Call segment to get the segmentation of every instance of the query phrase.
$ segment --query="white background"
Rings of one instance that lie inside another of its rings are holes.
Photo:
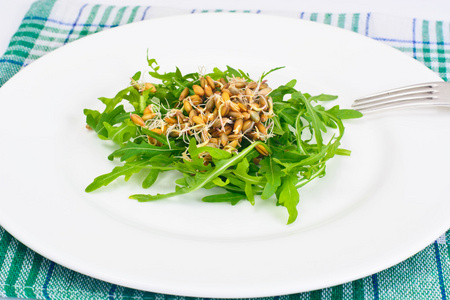
[[[405,17],[413,17],[436,20],[450,21],[450,1],[446,0],[365,0],[343,0],[339,1],[333,0],[278,0],[274,1],[264,0],[257,1],[253,0],[192,0],[188,1],[174,0],[134,0],[130,1],[110,0],[84,0],[83,3],[104,3],[122,5],[127,5],[140,4],[181,8],[216,9],[250,9],[273,10],[288,11],[293,10],[311,12],[376,12]],[[35,0],[0,0],[0,53],[4,54],[10,39],[17,29],[21,21],[31,4]]]

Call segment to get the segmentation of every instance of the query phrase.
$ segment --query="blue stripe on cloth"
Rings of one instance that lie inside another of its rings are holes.
[[[368,13],[366,19],[365,34],[365,36],[368,36],[369,34],[369,25],[371,14],[372,13]]]
[[[300,19],[303,19],[304,17],[305,12],[301,12],[300,17]]]
[[[117,285],[113,284],[110,289],[108,295],[108,296],[110,300],[114,300],[114,295],[116,288],[117,290]]]
[[[373,292],[374,294],[374,300],[378,300],[379,298],[379,292],[378,281],[377,274],[376,274],[372,275]]]
[[[140,20],[144,20],[146,16],[147,12],[151,7],[152,6],[147,6],[144,11],[143,14],[142,19]]]
[[[436,262],[438,271],[438,275],[439,279],[440,287],[442,298],[444,300],[446,300],[446,296],[444,284],[442,268],[441,261],[441,259],[438,245],[436,240],[434,243],[434,247],[436,259]]]
[[[60,25],[68,26],[72,26],[75,24],[71,23],[68,23],[60,21],[54,19],[50,19],[39,17],[27,17],[23,19],[26,20],[41,20]],[[87,26],[92,27],[90,26],[99,27],[104,27],[108,28],[117,27],[118,25],[98,24],[76,23],[78,24],[74,25],[77,27],[82,27]]]
[[[256,14],[260,14],[261,12],[261,10],[259,8],[256,12]]]
[[[55,264],[54,262],[50,262],[49,270],[48,270],[47,274],[43,287],[43,294],[45,298],[45,299],[50,300],[52,300],[51,299],[48,293],[48,286],[55,266]]]
[[[408,43],[410,44],[413,43],[413,40],[407,40],[393,39],[377,37],[371,37],[371,38],[379,41],[388,42]],[[414,42],[417,44],[430,45],[435,45],[439,44],[437,42],[425,41],[419,41],[415,40]],[[439,45],[450,45],[450,43],[444,43],[440,42]]]
[[[69,40],[70,36],[73,32],[84,9],[88,4],[84,4],[81,8],[75,21],[73,25],[72,26],[71,30],[70,30],[66,39],[63,44],[65,45]]]
[[[21,62],[16,61],[7,59],[0,59],[0,63],[10,63],[15,64],[21,66],[24,64]]]
[[[412,28],[412,36],[413,52],[413,58],[416,59],[417,59],[416,44],[416,18],[413,19]]]
[[[197,9],[193,9],[191,12],[191,14],[194,14],[196,10]]]

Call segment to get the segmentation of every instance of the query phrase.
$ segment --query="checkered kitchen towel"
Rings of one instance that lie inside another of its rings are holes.
[[[89,34],[132,22],[169,15],[196,13],[213,13],[222,11],[188,10],[172,9],[157,7],[131,6],[124,7],[71,3],[67,1],[44,0],[34,3],[26,15],[19,29],[12,39],[6,52],[0,59],[0,86],[21,69],[52,50]],[[24,298],[53,299],[165,299],[176,297],[130,289],[94,279],[67,269],[44,258],[26,247],[0,227],[0,296]],[[450,231],[419,253],[394,267],[361,279],[321,290],[298,294],[269,298],[267,300],[278,299],[446,299],[450,296]],[[345,28],[370,37],[394,47],[415,58],[437,73],[446,81],[450,75],[450,24],[446,22],[399,18],[385,15],[367,13],[345,14],[334,14],[251,10],[245,13],[275,14],[315,21]],[[223,13],[232,13],[235,11],[227,11]]]

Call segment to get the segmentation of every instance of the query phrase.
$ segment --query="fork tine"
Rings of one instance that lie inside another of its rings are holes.
[[[418,99],[419,98],[425,98],[432,97],[438,91],[431,88],[419,88],[412,90],[402,91],[386,92],[381,94],[369,96],[357,99],[354,102],[355,105],[364,104],[374,102],[384,101],[399,100],[410,98]]]
[[[405,94],[400,93],[391,95],[381,96],[377,98],[373,97],[369,99],[365,100],[366,99],[361,99],[357,102],[355,101],[352,105],[353,108],[358,109],[362,109],[373,106],[378,106],[383,104],[387,104],[397,102],[401,103],[407,101],[414,101],[415,104],[420,101],[437,99],[437,96],[435,95],[435,91],[431,91],[427,92],[420,92]]]
[[[434,88],[439,85],[436,83],[420,83],[422,84],[417,84],[395,89],[373,94],[357,99],[353,102],[357,103],[364,102],[375,101],[379,99],[388,98],[398,96],[402,96],[411,95],[419,93],[423,93],[424,91],[435,92]]]
[[[421,98],[415,99],[408,98],[400,101],[380,102],[373,102],[365,104],[362,104],[358,106],[352,105],[353,108],[361,112],[368,112],[372,111],[388,109],[393,108],[410,106],[425,105],[431,105],[435,103],[426,103],[425,98]],[[429,100],[433,100],[434,98],[432,99],[427,99]]]
[[[431,83],[423,83],[390,90],[383,92],[356,99],[352,105],[353,108],[362,112],[392,108],[403,106],[407,106],[425,104],[431,104],[430,101],[438,98],[436,95],[438,92],[437,88],[439,83],[433,82]]]

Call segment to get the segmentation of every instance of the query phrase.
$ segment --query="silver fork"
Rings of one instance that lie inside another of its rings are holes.
[[[352,108],[361,112],[369,112],[407,106],[445,106],[450,107],[450,82],[431,82],[412,85],[390,90],[383,92],[356,99],[352,105]]]

